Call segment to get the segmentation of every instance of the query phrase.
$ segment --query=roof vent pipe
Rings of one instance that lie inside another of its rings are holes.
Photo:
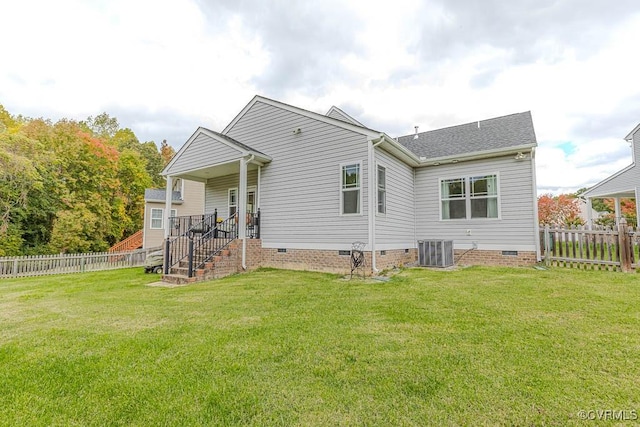
[[[419,139],[418,132],[419,126],[414,126],[415,130],[415,134],[413,139]]]
[[[480,121],[478,121],[477,124],[477,128],[480,129]]]

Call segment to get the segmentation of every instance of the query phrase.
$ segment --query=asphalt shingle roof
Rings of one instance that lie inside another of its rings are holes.
[[[505,149],[521,146],[530,146],[534,148],[537,144],[530,111],[500,117],[419,133],[415,140],[415,134],[403,136],[397,139],[399,143],[417,155],[428,159],[464,155],[485,151]]]
[[[204,127],[203,128],[219,137],[220,138],[234,145],[235,145],[243,150],[259,154],[265,156],[267,155],[246,145],[228,136]]]
[[[145,200],[148,201],[156,201],[154,200],[164,201],[166,197],[166,189],[159,189],[153,188],[151,189],[145,189]],[[182,200],[180,191],[173,191],[172,198],[173,201],[178,201]]]

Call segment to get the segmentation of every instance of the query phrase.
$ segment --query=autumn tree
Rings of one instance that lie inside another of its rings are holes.
[[[160,149],[163,162],[163,166],[166,166],[170,161],[176,153],[174,149],[168,144],[166,140],[163,140],[161,144],[161,149]]]
[[[580,225],[584,223],[580,217],[580,208],[576,202],[576,198],[572,195],[563,194],[556,196],[549,194],[545,194],[538,197],[538,210],[539,224],[544,225],[558,226],[567,225]]]
[[[163,166],[162,154],[153,142],[140,143],[131,129],[120,129],[117,120],[104,113],[82,122],[64,119],[54,123],[45,119],[34,119],[10,115],[0,104],[0,255],[31,254],[36,253],[101,251],[143,227],[144,191],[146,187],[164,185],[159,174]]]

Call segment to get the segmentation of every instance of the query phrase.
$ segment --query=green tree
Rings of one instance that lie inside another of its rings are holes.
[[[120,128],[118,120],[114,117],[110,117],[105,111],[95,117],[89,116],[86,121],[79,123],[82,125],[87,127],[96,136],[107,139],[109,138],[113,138]]]
[[[30,192],[42,187],[41,178],[29,155],[34,149],[36,142],[22,135],[10,134],[4,130],[0,135],[0,243],[0,255],[15,255],[22,245],[22,239],[20,231],[20,225],[26,215]]]

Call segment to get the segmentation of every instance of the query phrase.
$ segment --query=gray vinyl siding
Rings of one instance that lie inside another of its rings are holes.
[[[182,154],[171,167],[171,174],[175,175],[183,172],[205,168],[217,164],[225,163],[239,158],[241,154],[238,150],[227,145],[219,142],[204,134],[200,134]]]
[[[377,205],[375,222],[376,226],[376,249],[403,249],[415,247],[416,243],[415,234],[414,178],[414,169],[382,150],[376,149],[376,160],[378,164],[386,168],[386,214],[377,214]]]
[[[611,177],[599,184],[597,188],[589,192],[589,197],[610,196],[622,192],[633,191],[640,182],[640,173],[636,164],[634,166],[616,176]]]
[[[640,170],[636,162],[640,161],[640,129],[633,136],[632,146],[633,154],[632,158],[634,162],[631,166],[604,180],[597,184],[596,187],[589,191],[588,197],[610,197],[618,193],[631,191],[635,191],[640,184]]]
[[[205,209],[206,213],[213,213],[217,208],[219,216],[225,219],[228,215],[229,210],[228,201],[228,190],[231,188],[239,188],[239,174],[231,174],[231,175],[208,179],[205,188]],[[257,170],[249,171],[247,175],[247,187],[253,187],[257,185]]]
[[[368,241],[367,208],[367,151],[366,136],[257,101],[228,132],[228,136],[270,156],[273,160],[262,168],[261,183],[261,235],[264,247],[289,247],[326,249],[335,248],[349,248],[353,241]],[[361,214],[350,216],[340,215],[341,163],[361,163]],[[294,134],[293,129],[301,128],[300,134]]]
[[[341,112],[337,110],[333,110],[328,116],[329,117],[344,121],[352,124],[360,126],[360,124],[355,121],[350,117],[341,113]]]
[[[473,242],[477,242],[478,249],[536,251],[535,218],[532,169],[530,160],[518,162],[511,156],[439,166],[427,167],[416,169],[415,187],[416,211],[416,235],[418,240],[427,239],[445,239],[454,241],[454,246],[461,249],[470,248]],[[441,178],[450,178],[482,175],[495,173],[499,175],[499,198],[500,219],[440,220],[439,182]]]

